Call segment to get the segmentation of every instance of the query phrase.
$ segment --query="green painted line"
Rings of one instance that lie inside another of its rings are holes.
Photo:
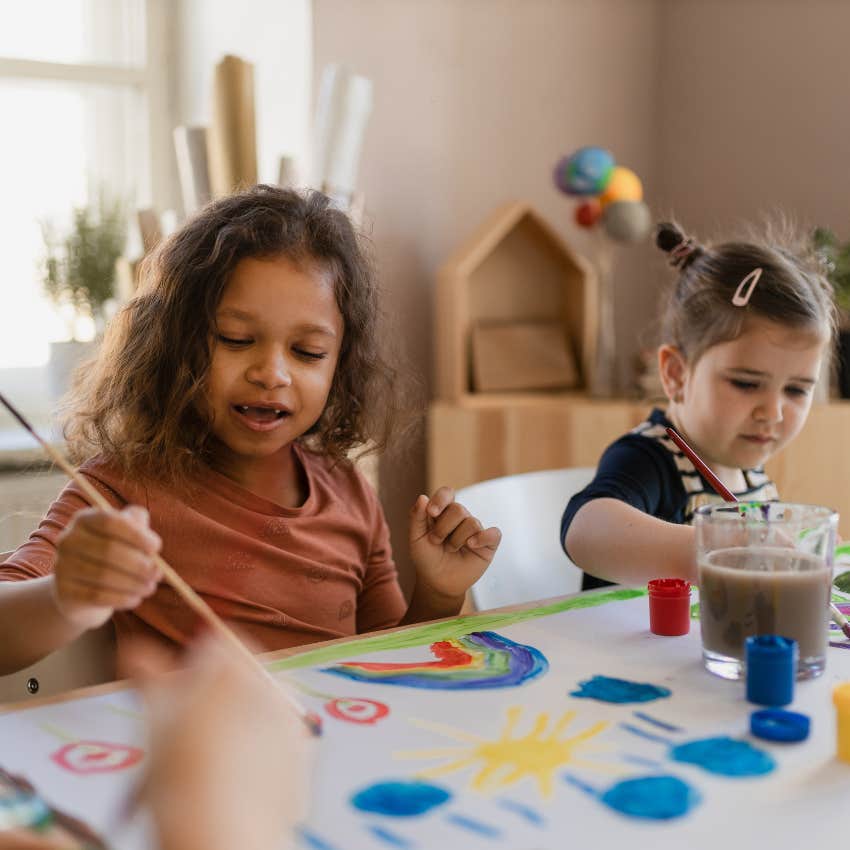
[[[268,663],[264,666],[271,672],[296,669],[313,666],[320,666],[373,652],[429,645],[437,641],[455,638],[477,631],[493,630],[565,611],[596,607],[612,602],[628,600],[645,596],[647,591],[643,589],[618,589],[612,591],[584,594],[546,605],[521,611],[485,613],[412,627],[402,631],[359,639],[353,639],[344,643],[304,652],[292,657]]]

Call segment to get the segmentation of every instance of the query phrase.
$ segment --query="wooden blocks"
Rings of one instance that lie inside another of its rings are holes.
[[[469,394],[502,390],[535,390],[586,386],[586,373],[593,361],[597,312],[595,277],[591,264],[573,252],[528,204],[515,202],[497,210],[441,268],[438,276],[435,327],[437,397],[458,400]]]

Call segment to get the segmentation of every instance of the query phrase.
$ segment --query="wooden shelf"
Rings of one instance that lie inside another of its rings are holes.
[[[458,488],[480,481],[505,475],[560,467],[595,466],[605,448],[615,439],[645,419],[652,404],[642,401],[623,399],[592,399],[580,393],[524,393],[520,394],[464,395],[456,401],[437,401],[430,404],[428,424],[428,473],[430,489],[443,484]],[[785,500],[826,505],[840,511],[845,538],[850,531],[850,443],[845,436],[850,433],[850,401],[838,400],[814,405],[804,430],[787,448],[768,463],[767,469]]]

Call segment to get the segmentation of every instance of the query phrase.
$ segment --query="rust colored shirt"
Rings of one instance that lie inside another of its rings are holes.
[[[305,471],[310,493],[301,508],[287,508],[252,493],[212,469],[204,471],[196,496],[181,498],[161,486],[126,480],[105,463],[94,460],[80,468],[115,507],[138,503],[149,510],[151,527],[162,537],[162,556],[203,598],[219,616],[252,643],[257,651],[280,649],[396,625],[406,610],[391,552],[387,525],[377,495],[361,473],[348,462],[333,465],[326,458],[296,446],[296,454]],[[0,567],[0,581],[16,581],[44,576],[52,571],[56,556],[56,540],[75,512],[90,505],[76,482],[71,481],[51,506],[37,529]],[[171,646],[182,646],[198,629],[198,618],[169,585],[162,581],[155,593],[133,611],[115,613],[113,618],[119,653],[126,638],[141,634],[160,638]]]

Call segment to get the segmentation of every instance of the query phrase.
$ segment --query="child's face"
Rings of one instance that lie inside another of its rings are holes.
[[[217,323],[206,399],[213,415],[213,432],[230,453],[229,463],[246,463],[273,455],[304,433],[321,417],[329,394],[343,338],[344,322],[337,305],[330,276],[312,265],[297,266],[284,256],[271,259],[246,258],[240,261],[226,287],[217,310]]]
[[[796,436],[807,419],[825,345],[823,338],[758,318],[748,323],[744,332],[735,340],[717,344],[707,349],[694,366],[684,366],[679,398],[669,406],[676,425],[683,429],[697,452],[712,466],[743,470],[759,466]]]

